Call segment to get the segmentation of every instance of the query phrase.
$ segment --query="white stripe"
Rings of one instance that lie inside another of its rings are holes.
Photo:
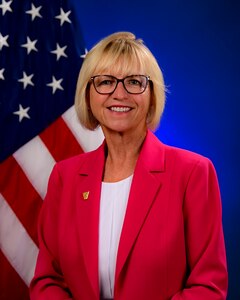
[[[17,150],[13,155],[16,160],[21,167],[28,178],[41,197],[44,198],[46,194],[48,181],[51,171],[55,162],[54,158],[52,156],[41,139],[37,136]]]
[[[35,266],[38,253],[38,248],[29,236],[23,226],[18,219],[1,194],[0,195],[0,247],[3,253],[9,262],[19,275],[28,287],[34,274]]]
[[[87,152],[95,149],[102,143],[103,139],[103,134],[101,128],[97,128],[96,130],[92,131],[86,129],[82,126],[78,120],[74,106],[71,106],[62,116],[63,120],[64,120],[71,131],[81,146],[84,152]]]

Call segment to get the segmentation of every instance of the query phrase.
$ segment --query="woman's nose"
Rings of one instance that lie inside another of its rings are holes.
[[[118,82],[117,86],[113,93],[113,97],[116,98],[123,98],[127,97],[128,93],[124,87],[123,82]]]

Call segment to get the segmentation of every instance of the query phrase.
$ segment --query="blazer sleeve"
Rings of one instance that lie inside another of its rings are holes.
[[[187,257],[188,267],[188,272],[185,288],[172,297],[172,300],[222,300],[226,299],[228,279],[227,274],[227,269],[225,249],[222,225],[222,217],[220,193],[218,182],[215,170],[212,164],[209,160],[204,158],[197,163],[193,169],[189,178],[185,194],[183,208]]]
[[[73,299],[61,271],[59,260],[57,243],[58,245],[58,229],[59,203],[61,195],[62,185],[61,179],[57,169],[57,164],[51,174],[49,181],[47,194],[40,213],[38,230],[39,242],[39,253],[34,276],[30,286],[30,296],[31,300],[62,300]]]

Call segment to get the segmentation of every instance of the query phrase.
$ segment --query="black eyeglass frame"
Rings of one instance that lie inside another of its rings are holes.
[[[127,93],[131,94],[135,94],[135,95],[144,93],[147,87],[149,82],[151,82],[150,78],[151,77],[147,75],[137,74],[129,75],[121,79],[120,79],[116,77],[111,75],[102,74],[100,75],[96,75],[91,77],[90,79],[93,83],[94,89],[95,87],[96,92],[102,95],[108,95],[114,93],[117,87],[119,82],[122,82],[124,88],[127,92]],[[144,88],[141,92],[133,93],[128,91],[126,87],[125,88],[124,80],[130,77],[134,77],[135,76],[142,76],[146,78],[146,84]],[[103,93],[98,91],[94,80],[97,77],[101,77],[99,76],[104,76],[113,77],[111,78],[116,79],[116,85],[113,91],[108,93]]]

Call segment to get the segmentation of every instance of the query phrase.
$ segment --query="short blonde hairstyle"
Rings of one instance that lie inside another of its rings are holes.
[[[147,121],[147,127],[152,130],[156,130],[159,124],[165,105],[165,88],[163,76],[160,68],[155,58],[149,49],[146,47],[141,39],[136,39],[135,35],[129,32],[118,32],[108,36],[95,45],[87,54],[80,70],[77,85],[75,97],[75,107],[80,123],[86,128],[92,130],[96,129],[99,125],[98,121],[92,114],[89,103],[89,96],[90,80],[93,75],[103,74],[114,71],[121,72],[121,74],[131,75],[133,70],[137,67],[141,74],[150,76],[151,94],[151,103],[148,114]]]

